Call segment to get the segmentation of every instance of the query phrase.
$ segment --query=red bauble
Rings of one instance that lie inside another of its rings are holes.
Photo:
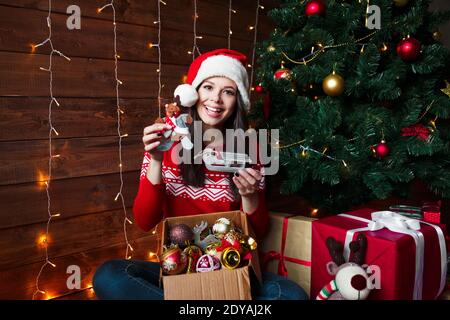
[[[377,157],[382,158],[386,157],[389,154],[390,150],[386,142],[385,141],[381,141],[374,149]]]
[[[398,43],[397,48],[397,53],[403,61],[415,61],[419,57],[421,49],[421,43],[417,40],[414,38],[405,38]]]
[[[258,93],[262,93],[264,90],[263,86],[259,85],[255,86],[255,91]]]
[[[285,79],[289,80],[291,79],[292,71],[289,69],[283,67],[279,69],[274,73],[274,79]]]
[[[326,7],[324,3],[320,0],[312,0],[306,4],[305,9],[305,13],[307,16],[318,15],[322,15],[325,13],[326,9]]]

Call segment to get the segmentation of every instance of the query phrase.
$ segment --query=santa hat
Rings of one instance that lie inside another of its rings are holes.
[[[245,68],[245,64],[247,59],[245,55],[235,50],[223,49],[218,49],[203,54],[194,59],[188,71],[186,84],[180,85],[174,90],[174,96],[179,96],[181,105],[187,107],[193,106],[198,101],[198,95],[196,89],[202,82],[208,78],[218,76],[229,78],[235,82],[238,90],[243,101],[245,109],[248,110],[250,105],[248,90],[249,85],[247,72]]]

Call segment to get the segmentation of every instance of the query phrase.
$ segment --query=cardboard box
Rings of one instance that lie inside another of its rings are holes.
[[[311,269],[311,225],[315,218],[276,212],[270,212],[270,229],[261,246],[261,258],[263,262],[264,271],[268,271],[274,273],[283,273],[278,269],[283,267],[283,263],[287,273],[287,277],[301,286],[309,295],[310,291]],[[282,252],[283,232],[283,226],[285,218],[287,218],[287,230],[284,241],[285,242],[284,253]]]
[[[164,275],[161,273],[165,300],[251,300],[250,272],[254,272],[258,281],[261,281],[261,275],[257,251],[258,250],[254,250],[249,265],[231,270],[225,268],[218,270],[209,272],[172,275]],[[206,221],[211,226],[218,218],[225,217],[229,219],[246,234],[255,237],[248,220],[246,214],[240,211],[225,212],[212,213],[197,215],[167,218],[162,221],[161,230],[162,236],[160,246],[160,252],[161,254],[164,242],[168,237],[168,232],[171,226],[182,223],[186,224],[191,227],[193,227],[202,221]]]

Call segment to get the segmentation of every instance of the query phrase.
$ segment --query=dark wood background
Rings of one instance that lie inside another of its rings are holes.
[[[113,51],[113,30],[111,9],[106,9],[99,15],[95,10],[110,1],[87,0],[53,1],[52,27],[54,47],[71,58],[70,62],[56,55],[53,60],[53,90],[61,106],[53,105],[52,121],[60,136],[53,136],[53,153],[62,155],[53,161],[50,193],[52,213],[61,213],[61,217],[53,219],[50,227],[49,250],[50,259],[57,267],[46,266],[40,280],[40,287],[49,293],[48,297],[58,297],[71,293],[66,286],[66,268],[70,265],[79,265],[82,272],[82,288],[89,287],[94,270],[102,261],[125,257],[125,243],[122,223],[124,216],[120,201],[113,201],[120,187]],[[1,1],[0,6],[0,210],[0,299],[31,299],[35,288],[35,280],[43,261],[45,251],[36,245],[36,239],[44,232],[47,219],[47,198],[43,182],[48,172],[48,131],[49,75],[38,68],[48,64],[49,46],[39,47],[33,55],[29,44],[36,44],[47,38],[48,32],[46,21],[48,0]],[[125,113],[122,117],[122,133],[128,133],[129,137],[123,139],[124,193],[128,216],[132,220],[131,206],[137,190],[143,151],[141,136],[143,128],[152,123],[158,114],[156,101],[158,88],[157,80],[158,51],[147,47],[149,42],[157,43],[157,2],[147,0],[121,1],[116,2],[119,66],[119,77],[124,83],[120,88],[120,104]],[[163,97],[170,97],[175,86],[181,83],[192,58],[186,51],[192,50],[194,9],[192,0],[167,0],[167,6],[161,5],[162,32],[161,36]],[[212,0],[200,0],[198,4],[197,34],[204,37],[196,41],[202,52],[228,46],[228,1]],[[247,28],[254,24],[256,1],[240,0],[233,3],[232,28],[231,49],[239,50],[251,57],[254,33]],[[148,253],[155,248],[155,236],[140,231],[136,225],[129,225],[127,231],[137,259],[148,259]],[[81,30],[68,30],[66,26],[66,8],[71,4],[79,5],[82,15]],[[264,1],[265,10],[260,11],[258,34],[260,40],[268,36],[272,26],[265,15],[273,1]]]
[[[78,297],[66,287],[66,270],[69,265],[79,265],[82,273],[82,289],[89,288],[95,268],[104,261],[116,258],[125,258],[125,243],[123,229],[123,212],[120,201],[113,201],[120,187],[113,53],[113,34],[111,9],[97,15],[96,9],[110,1],[88,0],[53,0],[52,26],[54,47],[72,58],[70,62],[57,56],[53,60],[54,79],[53,83],[54,95],[62,106],[53,106],[52,123],[59,133],[59,137],[53,136],[53,153],[62,156],[53,160],[53,173],[50,191],[52,213],[62,213],[50,224],[49,255],[56,268],[46,267],[40,279],[40,286],[49,294],[37,298],[63,298]],[[44,250],[36,245],[37,238],[44,233],[47,219],[47,199],[44,182],[48,169],[48,122],[49,82],[48,73],[38,70],[40,66],[47,67],[49,46],[39,47],[35,53],[31,53],[30,45],[42,42],[48,35],[46,21],[48,0],[0,1],[0,278],[0,299],[31,299],[35,288],[35,280],[44,260]],[[125,83],[120,87],[120,104],[125,113],[122,117],[122,132],[130,135],[123,140],[124,192],[128,216],[132,220],[131,206],[138,187],[139,172],[143,151],[141,139],[142,129],[153,122],[158,113],[156,101],[158,56],[156,48],[146,48],[149,42],[157,43],[157,2],[145,0],[121,0],[116,2],[118,29],[119,78]],[[192,59],[186,52],[192,49],[193,0],[167,0],[167,6],[162,5],[162,68],[163,96],[170,97],[174,87],[180,83]],[[228,20],[228,0],[198,0],[197,34],[205,37],[197,42],[201,52],[227,46]],[[233,1],[232,30],[231,48],[244,52],[250,57],[253,49],[253,33],[247,27],[254,24],[256,1],[251,0]],[[308,212],[310,206],[301,198],[294,196],[284,197],[279,195],[277,179],[272,179],[268,192],[270,209],[291,212]],[[149,259],[148,253],[155,250],[156,238],[131,225],[127,228],[136,259]],[[82,15],[81,30],[68,30],[66,26],[66,8],[71,4],[79,5]],[[264,13],[277,4],[277,0],[263,0],[265,10],[261,11],[258,33],[260,39],[267,38],[273,26]],[[449,43],[448,28],[443,31],[443,41]],[[442,0],[440,8],[449,6]],[[91,290],[85,290],[84,295],[92,294]],[[420,197],[426,197],[422,192],[418,187]],[[377,202],[381,208],[387,202]]]

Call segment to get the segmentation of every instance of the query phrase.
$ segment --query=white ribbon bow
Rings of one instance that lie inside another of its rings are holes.
[[[420,224],[419,220],[415,219],[408,218],[397,213],[390,211],[380,211],[376,212],[373,212],[371,216],[372,220],[368,225],[369,231],[376,231],[381,229],[385,227],[391,231],[399,233],[403,233],[407,230],[420,230]]]

